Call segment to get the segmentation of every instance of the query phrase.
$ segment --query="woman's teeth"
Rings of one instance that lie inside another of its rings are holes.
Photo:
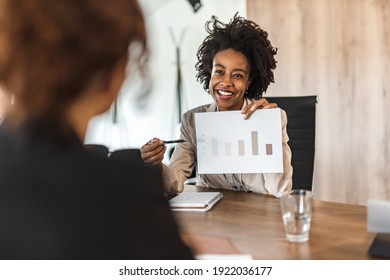
[[[234,94],[232,92],[222,91],[218,90],[218,93],[225,96],[231,96]]]

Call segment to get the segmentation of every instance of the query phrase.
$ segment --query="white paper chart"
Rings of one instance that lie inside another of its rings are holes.
[[[243,115],[238,111],[211,112],[195,113],[195,120],[197,140],[197,166],[199,174],[218,174],[241,173],[283,173],[283,167],[282,138],[281,119],[281,115],[279,108],[269,109],[257,110],[248,120],[244,120]]]

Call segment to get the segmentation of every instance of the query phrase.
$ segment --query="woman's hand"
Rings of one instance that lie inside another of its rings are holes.
[[[164,154],[166,150],[166,146],[162,140],[157,138],[152,138],[149,142],[142,146],[140,150],[142,159],[146,165],[156,166],[161,167],[161,164],[164,158]]]
[[[242,112],[240,113],[244,114],[244,119],[249,119],[250,117],[256,110],[261,109],[268,109],[277,108],[277,104],[275,103],[270,103],[264,98],[260,98],[262,99],[257,100],[254,102],[250,103],[240,111]]]

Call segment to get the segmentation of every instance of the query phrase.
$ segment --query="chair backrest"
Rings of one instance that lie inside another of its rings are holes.
[[[288,135],[290,139],[288,143],[292,151],[293,181],[293,189],[299,188],[301,189],[312,190],[314,166],[315,146],[315,136],[316,110],[317,96],[290,96],[286,97],[264,97],[270,102],[277,103],[279,108],[285,110],[288,118],[287,129]]]
[[[191,183],[187,182],[186,184],[194,184],[195,181],[193,180],[195,179],[197,174],[196,173],[196,163],[193,169],[192,173],[188,179],[194,179],[189,181],[191,181]],[[170,160],[174,151],[175,147],[176,146],[172,146],[168,152],[168,156],[169,160]]]
[[[104,145],[98,144],[85,144],[84,147],[89,151],[94,154],[98,156],[105,157],[107,157],[109,153],[109,149]]]
[[[142,159],[141,154],[139,149],[123,149],[119,150],[116,150],[110,153],[109,158],[117,160],[119,160],[134,163],[144,165],[144,163]]]

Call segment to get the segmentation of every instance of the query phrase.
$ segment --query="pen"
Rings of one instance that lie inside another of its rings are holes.
[[[165,145],[166,144],[181,143],[186,142],[187,141],[183,139],[179,139],[177,140],[165,140],[163,141]]]

